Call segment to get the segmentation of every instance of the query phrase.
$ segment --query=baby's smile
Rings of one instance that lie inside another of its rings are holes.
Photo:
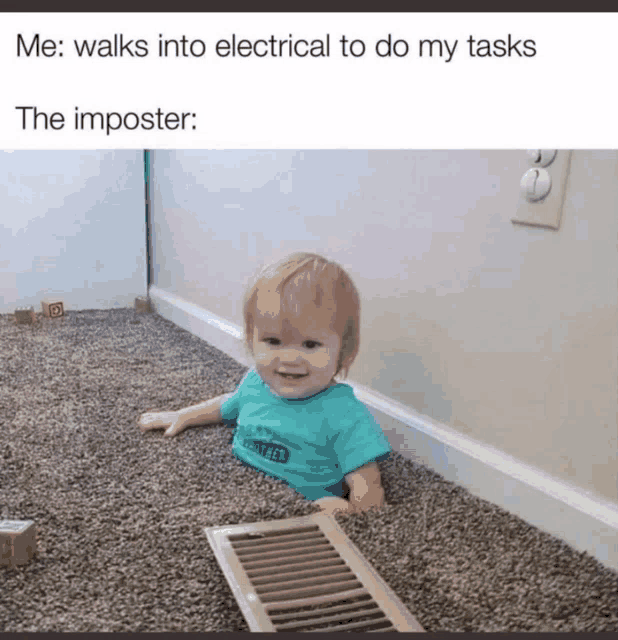
[[[295,374],[289,373],[277,372],[277,374],[287,380],[296,380],[301,379],[307,377],[308,374]]]

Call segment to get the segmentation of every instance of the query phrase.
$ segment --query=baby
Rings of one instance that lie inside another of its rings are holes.
[[[338,510],[359,511],[383,505],[384,495],[377,460],[388,457],[391,449],[382,431],[364,405],[355,398],[352,387],[334,380],[340,372],[345,377],[359,350],[360,301],[355,286],[342,267],[316,254],[296,253],[262,270],[244,295],[244,322],[246,347],[255,365],[244,377],[236,391],[178,411],[144,414],[137,420],[142,431],[165,427],[165,436],[174,436],[190,426],[222,423],[237,425],[233,440],[233,453],[244,463],[282,480],[328,513]],[[349,488],[349,498],[344,500],[344,479]]]

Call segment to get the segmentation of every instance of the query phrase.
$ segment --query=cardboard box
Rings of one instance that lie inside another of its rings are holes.
[[[141,313],[146,313],[152,311],[152,306],[149,297],[144,296],[140,296],[135,298],[135,308],[136,312]]]
[[[36,320],[36,315],[34,309],[31,305],[30,307],[20,307],[16,308],[15,313],[16,324],[33,324]]]
[[[43,314],[47,317],[60,317],[64,315],[64,304],[62,300],[56,299],[47,299],[42,302],[42,306]]]
[[[0,564],[10,566],[26,564],[33,556],[36,552],[36,527],[34,521],[30,520],[0,520]]]

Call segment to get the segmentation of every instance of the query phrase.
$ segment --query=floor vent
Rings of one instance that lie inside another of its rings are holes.
[[[251,631],[256,632],[314,631],[323,632],[349,631],[358,632],[385,631],[422,632],[423,628],[347,537],[332,517],[322,514],[274,521],[206,528],[206,535]]]

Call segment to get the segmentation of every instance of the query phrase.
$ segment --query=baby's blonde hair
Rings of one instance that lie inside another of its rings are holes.
[[[245,336],[245,344],[249,355],[253,357],[252,346],[258,293],[261,289],[276,292],[280,297],[280,313],[294,313],[298,316],[303,304],[312,303],[319,308],[332,308],[335,313],[334,327],[341,338],[341,347],[335,377],[341,372],[343,378],[347,377],[349,369],[358,353],[360,334],[360,299],[356,288],[347,272],[338,264],[315,253],[296,252],[273,264],[265,266],[256,276],[245,292],[243,309]]]

